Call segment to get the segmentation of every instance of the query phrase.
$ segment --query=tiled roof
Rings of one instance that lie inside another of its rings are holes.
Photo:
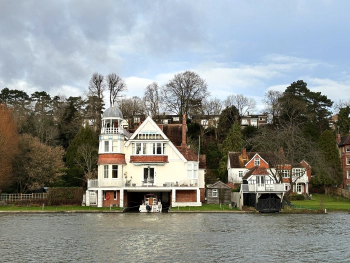
[[[229,152],[230,167],[233,168],[244,168],[247,162],[251,160],[254,156],[255,154],[259,154],[265,161],[270,162],[275,158],[273,154],[265,152],[248,152],[246,153],[246,157],[245,159],[241,152]]]
[[[255,167],[251,169],[246,173],[242,179],[247,179],[252,175],[270,175],[268,171],[264,168],[257,166],[255,166]]]
[[[192,149],[187,146],[176,146],[177,150],[184,156],[187,161],[198,161],[198,155],[193,152]],[[200,155],[199,158],[199,168],[205,168],[206,166],[206,156],[204,155]]]
[[[340,142],[338,146],[341,147],[346,145],[350,145],[350,134],[349,134],[345,136],[342,136]]]
[[[164,133],[175,146],[180,146],[182,141],[182,124],[159,124],[159,126],[162,130]]]

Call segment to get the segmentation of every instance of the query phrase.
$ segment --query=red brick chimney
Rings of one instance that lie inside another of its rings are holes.
[[[243,148],[242,151],[242,157],[243,159],[247,159],[247,157],[246,148]]]
[[[181,146],[184,146],[182,147],[186,146],[186,133],[187,129],[186,120],[186,114],[183,115],[182,128],[182,141]]]

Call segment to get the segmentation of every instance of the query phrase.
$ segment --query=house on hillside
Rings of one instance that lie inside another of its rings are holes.
[[[88,180],[88,188],[86,192],[86,206],[94,205],[101,207],[117,206],[122,207],[138,207],[142,202],[144,195],[149,194],[155,194],[161,200],[163,207],[176,206],[201,206],[205,196],[204,186],[205,156],[198,156],[186,145],[186,119],[184,115],[182,124],[169,126],[163,125],[158,125],[149,117],[140,123],[134,133],[130,134],[122,124],[124,120],[121,112],[116,105],[104,111],[102,118],[102,127],[99,139],[98,174],[98,179]],[[174,143],[170,138],[174,138]]]
[[[243,149],[242,152],[228,152],[228,161],[227,165],[228,175],[228,181],[235,184],[239,183],[243,183],[243,178],[246,173],[251,169],[257,166],[260,167],[266,168],[271,175],[277,171],[281,174],[282,181],[287,191],[291,189],[290,174],[294,175],[293,176],[293,187],[292,191],[301,194],[309,194],[309,183],[311,179],[311,167],[307,162],[303,160],[299,163],[295,164],[284,164],[283,167],[270,167],[268,160],[272,160],[275,158],[273,153],[261,152],[246,152],[246,149]]]
[[[341,163],[343,174],[343,178],[341,188],[345,189],[350,191],[350,134],[341,137],[339,133],[337,136],[337,140],[339,151]]]
[[[231,196],[232,188],[228,185],[220,181],[216,182],[217,183],[207,185],[207,203],[210,204],[224,204],[231,203]]]
[[[303,161],[300,163],[291,165],[289,164],[284,164],[283,167],[271,167],[268,161],[275,157],[271,153],[257,152],[247,152],[244,148],[241,152],[229,152],[227,168],[228,172],[228,181],[237,184],[237,183],[241,184],[241,196],[240,207],[245,205],[249,206],[253,206],[260,211],[278,211],[281,209],[281,205],[284,194],[291,189],[290,174],[291,172],[293,175],[293,191],[302,194],[308,194],[308,184],[311,177],[311,170],[308,164]],[[280,173],[281,180],[277,181],[274,175],[276,172]]]

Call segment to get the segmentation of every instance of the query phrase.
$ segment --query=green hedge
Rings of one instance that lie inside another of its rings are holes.
[[[288,197],[288,198],[290,201],[295,200],[305,200],[305,196],[301,194],[290,194]]]
[[[47,205],[80,205],[82,204],[83,192],[83,188],[81,187],[51,187],[53,188],[49,188],[48,192]]]

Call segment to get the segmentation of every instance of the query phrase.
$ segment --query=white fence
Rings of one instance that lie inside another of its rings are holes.
[[[47,193],[34,193],[30,194],[0,194],[0,200],[3,201],[13,202],[25,200],[42,199],[46,199],[47,197]]]

